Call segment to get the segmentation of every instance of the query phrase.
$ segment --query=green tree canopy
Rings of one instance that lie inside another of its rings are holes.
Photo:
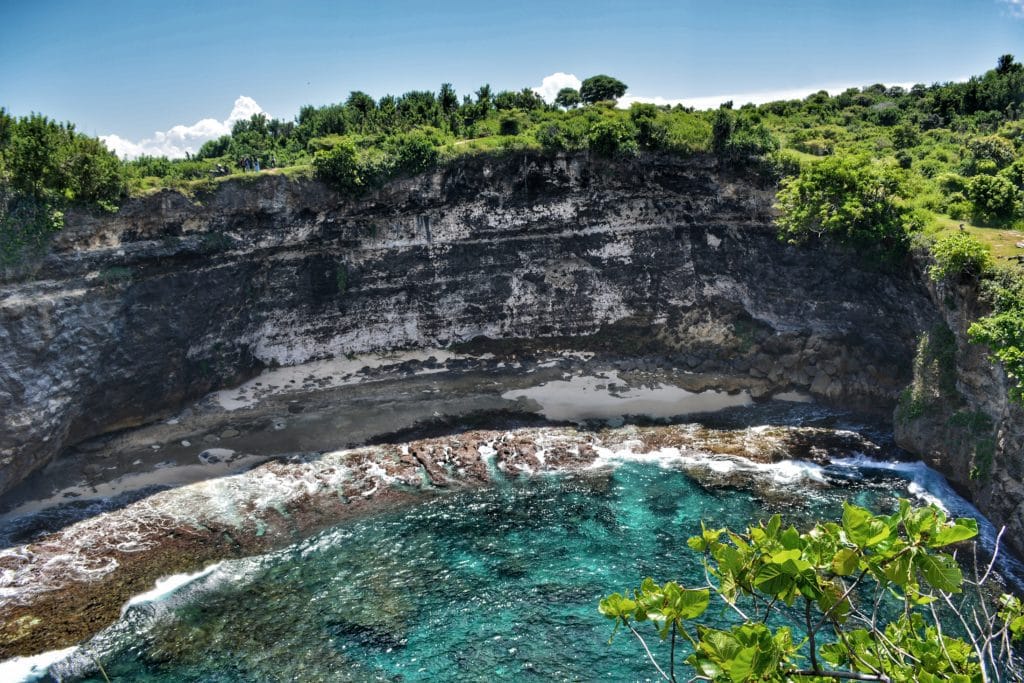
[[[823,522],[802,533],[776,516],[740,531],[705,528],[686,544],[703,559],[706,582],[688,588],[672,580],[661,585],[648,577],[629,594],[614,593],[599,601],[599,611],[619,628],[635,636],[662,679],[676,682],[676,643],[687,650],[685,662],[696,680],[730,683],[753,681],[780,683],[851,680],[893,683],[1002,681],[1021,680],[1011,643],[1024,635],[1024,610],[1018,597],[1003,594],[994,605],[983,575],[967,580],[951,550],[978,535],[978,524],[972,519],[949,520],[935,505],[916,509],[903,499],[892,515],[877,515],[847,502],[840,522]],[[649,627],[663,641],[669,641],[669,655],[659,663],[640,631]],[[972,602],[952,599],[969,590]],[[714,604],[715,619],[701,619]]]
[[[623,96],[627,89],[627,85],[619,80],[607,75],[602,74],[587,78],[582,83],[580,90],[580,96],[583,103],[592,104],[601,101],[614,101]]]
[[[559,90],[554,101],[556,105],[566,109],[570,109],[579,105],[581,101],[580,92],[576,89],[570,87],[566,87]]]
[[[812,237],[830,237],[840,242],[866,247],[878,245],[887,250],[902,249],[907,245],[910,231],[917,227],[912,213],[900,203],[901,179],[894,169],[861,156],[836,155],[802,167],[799,175],[783,180],[776,205],[780,212],[777,223],[782,237],[792,243],[801,243]]]

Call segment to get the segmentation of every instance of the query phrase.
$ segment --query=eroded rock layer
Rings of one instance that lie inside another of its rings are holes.
[[[558,340],[561,346],[617,356],[650,356],[687,371],[728,374],[756,396],[798,388],[829,402],[886,413],[909,378],[914,344],[936,317],[925,290],[909,270],[895,274],[866,266],[854,254],[821,246],[796,248],[779,243],[772,225],[772,189],[722,172],[713,159],[649,157],[612,163],[581,156],[550,158],[526,154],[499,159],[473,158],[424,176],[397,181],[361,199],[342,198],[316,182],[268,176],[226,183],[216,193],[193,201],[169,191],[131,202],[111,216],[72,215],[53,252],[30,279],[0,287],[0,492],[8,489],[71,443],[169,415],[191,399],[251,376],[262,368],[354,353],[498,340],[506,351],[525,340]]]

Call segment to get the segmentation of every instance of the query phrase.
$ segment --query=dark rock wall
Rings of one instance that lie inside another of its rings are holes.
[[[926,289],[911,271],[889,274],[865,267],[854,254],[821,246],[795,248],[778,242],[772,226],[772,189],[721,173],[711,158],[681,160],[655,156],[613,163],[580,156],[551,159],[528,154],[501,159],[475,158],[431,174],[398,181],[359,200],[341,198],[318,183],[268,175],[229,183],[197,202],[168,191],[133,201],[112,216],[71,215],[52,252],[31,280],[0,286],[0,493],[68,445],[103,432],[163,418],[190,400],[251,375],[268,364],[288,365],[343,354],[398,348],[443,346],[480,337],[506,340],[550,338],[610,354],[654,356],[716,378],[723,388],[749,388],[757,395],[789,389],[806,390],[826,401],[886,412],[908,380],[917,336],[937,320]]]
[[[999,364],[989,360],[987,347],[968,342],[967,330],[971,322],[989,312],[974,283],[929,283],[934,308],[942,315],[944,326],[930,332],[933,349],[923,348],[915,362],[914,397],[909,389],[896,413],[895,432],[899,444],[918,455],[930,465],[941,472],[995,524],[1008,527],[1003,539],[1019,556],[1024,555],[1024,407],[1009,399],[1010,382]]]

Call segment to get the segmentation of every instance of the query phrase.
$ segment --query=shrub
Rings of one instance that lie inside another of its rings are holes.
[[[990,271],[994,265],[989,246],[981,242],[968,233],[959,231],[940,238],[930,250],[936,262],[928,271],[933,280],[952,280],[964,277],[979,277]]]
[[[992,222],[1011,217],[1015,211],[1018,192],[1011,181],[1003,176],[978,175],[971,179],[966,188],[966,196],[973,204],[976,216],[983,222]]]
[[[499,135],[512,136],[519,135],[523,127],[523,120],[521,116],[518,112],[510,112],[502,115],[499,124]]]
[[[1017,271],[1002,270],[984,284],[984,295],[993,308],[993,313],[978,320],[968,328],[968,337],[972,342],[985,344],[992,353],[993,358],[1001,362],[1012,383],[1009,395],[1019,402],[1024,402],[1024,277]]]
[[[597,154],[608,158],[635,151],[636,147],[635,130],[631,124],[619,119],[603,120],[592,126],[589,133],[588,140],[590,150]]]
[[[914,508],[902,499],[892,515],[874,515],[868,510],[845,502],[841,521],[819,523],[803,533],[776,515],[741,530],[701,528],[701,533],[688,539],[687,546],[701,556],[706,579],[688,588],[672,580],[660,585],[649,577],[628,594],[614,593],[600,600],[597,610],[614,624],[613,637],[620,629],[636,637],[661,680],[752,681],[984,681],[1019,680],[1018,659],[1010,643],[1024,636],[1024,607],[1018,597],[1003,593],[991,610],[984,602],[994,600],[979,569],[972,580],[965,578],[954,554],[956,545],[978,536],[978,523],[972,519],[950,519],[936,506]],[[669,643],[668,659],[659,664],[641,629]],[[677,676],[677,642],[687,645],[686,679]],[[961,624],[967,633],[943,632],[942,619]],[[791,620],[794,626],[779,625],[780,615]],[[968,590],[971,600],[951,599]]]
[[[991,161],[998,170],[1014,162],[1015,156],[1013,144],[1010,140],[997,135],[991,135],[972,139],[968,144],[972,157],[977,161]]]
[[[791,243],[801,243],[812,237],[830,237],[840,242],[866,247],[880,246],[884,251],[903,251],[908,246],[909,234],[916,226],[915,216],[898,201],[901,188],[899,177],[888,167],[876,164],[863,157],[837,155],[803,167],[798,176],[784,179],[777,195],[777,207],[781,213],[777,221],[781,237]]]
[[[393,155],[395,168],[406,173],[416,174],[432,169],[437,165],[439,158],[439,152],[434,140],[421,131],[411,131],[413,132],[398,135],[391,138],[385,143],[385,147],[389,153]]]
[[[349,139],[344,139],[330,150],[316,152],[313,161],[313,165],[317,177],[338,190],[349,192],[353,192],[361,188],[364,184],[359,162],[358,152],[353,142]]]

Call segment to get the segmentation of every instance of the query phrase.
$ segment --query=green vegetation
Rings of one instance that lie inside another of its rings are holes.
[[[940,324],[928,332],[922,335],[919,341],[913,364],[913,375],[911,383],[901,394],[897,407],[895,417],[902,424],[924,416],[944,403],[957,405],[963,401],[956,387],[956,338],[946,325]]]
[[[478,154],[588,152],[600,157],[619,158],[649,152],[680,155],[715,154],[731,172],[758,175],[770,182],[781,181],[777,202],[781,237],[795,243],[825,238],[843,243],[875,260],[881,255],[891,268],[901,266],[912,238],[935,243],[933,277],[950,281],[985,280],[995,312],[972,328],[972,339],[987,344],[1017,382],[1024,374],[1019,286],[1004,284],[1016,276],[995,276],[998,266],[1016,266],[1024,231],[1024,68],[1011,55],[1003,55],[992,70],[963,82],[905,88],[874,85],[833,94],[822,91],[801,99],[705,111],[637,103],[624,110],[613,105],[626,91],[626,84],[605,74],[585,78],[579,90],[564,88],[550,106],[528,88],[495,92],[486,84],[460,99],[451,85],[376,99],[355,90],[342,102],[301,108],[294,120],[269,119],[261,113],[235,124],[230,134],[207,143],[186,160],[144,157],[121,163],[97,141],[38,115],[15,119],[0,109],[0,265],[4,270],[41,251],[50,235],[62,225],[64,211],[76,204],[111,210],[128,194],[171,188],[191,194],[212,189],[222,177],[256,177],[253,171],[297,177],[315,176],[353,196],[400,176],[425,172],[462,156]]]
[[[60,124],[36,113],[15,119],[0,107],[0,268],[5,269],[38,252],[46,243],[51,234],[63,227],[63,212],[72,205],[92,205],[106,209],[113,208],[127,193],[122,163],[96,139],[77,133],[72,124]]]
[[[893,169],[861,156],[832,156],[822,161],[803,167],[798,175],[783,180],[777,199],[781,213],[778,223],[781,235],[792,243],[804,242],[811,237],[828,236],[839,241],[865,248],[878,246],[887,251],[903,251],[909,243],[909,234],[915,227],[912,213],[898,201],[902,181]]]
[[[582,103],[593,104],[603,101],[615,101],[624,95],[627,89],[626,84],[612,77],[602,74],[585,79],[581,85],[579,93]]]
[[[598,610],[615,624],[613,635],[621,628],[636,636],[662,680],[677,681],[677,641],[694,680],[736,683],[743,681],[834,681],[843,680],[909,682],[1021,680],[1011,643],[1024,635],[1024,608],[1016,597],[1003,594],[993,605],[987,573],[966,579],[951,549],[977,536],[977,523],[970,519],[949,520],[936,506],[913,508],[903,499],[894,515],[877,515],[847,502],[841,522],[820,523],[802,534],[793,526],[785,527],[778,515],[738,533],[728,529],[706,529],[688,540],[688,547],[702,556],[707,578],[705,585],[687,588],[671,581],[661,585],[648,578],[628,596],[614,592],[600,601]],[[657,662],[640,631],[649,624],[661,640],[670,640],[668,662]],[[718,629],[700,621],[714,603],[717,626],[731,616],[731,625]],[[802,627],[779,626],[780,616]]]
[[[983,294],[992,307],[993,312],[972,324],[967,331],[971,341],[987,345],[992,352],[993,357],[1001,362],[1013,385],[1010,393],[1016,400],[1024,402],[1024,275],[1019,271],[1002,270],[983,282]]]
[[[967,232],[955,232],[938,239],[932,247],[931,252],[936,262],[930,269],[930,276],[935,280],[949,279],[958,280],[963,277],[976,278],[989,273],[995,267],[991,254],[991,248]]]

